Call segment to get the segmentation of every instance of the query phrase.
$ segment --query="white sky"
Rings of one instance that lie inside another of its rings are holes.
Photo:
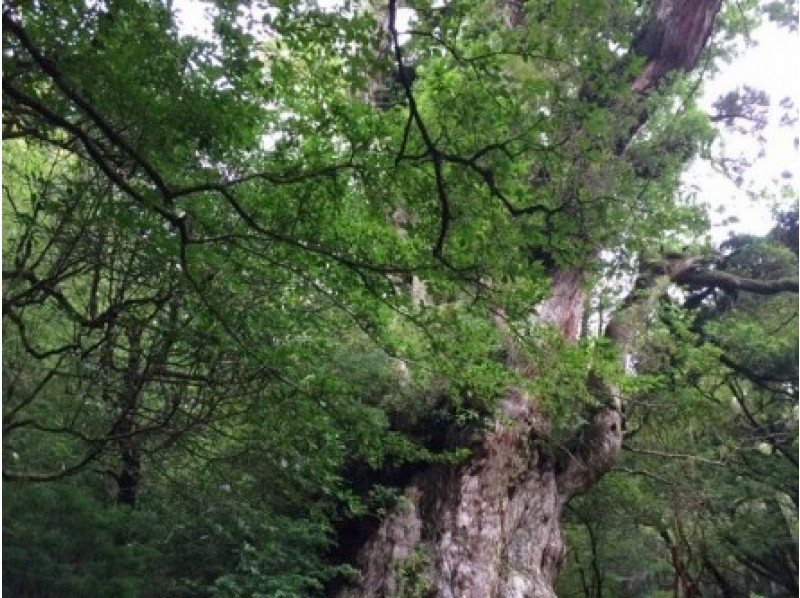
[[[722,131],[721,139],[726,145],[726,156],[743,155],[755,164],[745,173],[745,183],[741,189],[726,177],[714,171],[708,163],[697,163],[686,173],[685,182],[700,186],[700,198],[712,206],[712,222],[718,225],[712,229],[712,237],[717,243],[725,239],[732,232],[746,232],[759,235],[764,234],[773,226],[771,215],[773,204],[769,197],[779,198],[781,185],[790,185],[796,193],[798,189],[798,151],[793,143],[800,133],[796,125],[789,127],[777,125],[782,111],[777,107],[782,98],[790,97],[798,104],[800,90],[798,61],[800,47],[798,35],[767,22],[754,35],[757,46],[744,49],[741,55],[705,85],[705,92],[701,103],[710,113],[714,112],[712,105],[718,97],[743,85],[766,91],[771,99],[770,122],[764,132],[767,141],[764,158],[757,159],[761,147],[755,139]],[[745,190],[766,191],[764,199],[754,201],[748,198]],[[720,223],[731,215],[739,219],[738,223],[726,226]],[[790,180],[780,178],[783,172],[792,172],[795,178]]]

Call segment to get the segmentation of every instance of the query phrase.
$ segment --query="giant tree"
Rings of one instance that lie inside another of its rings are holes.
[[[74,176],[55,191],[35,175],[33,188],[54,204],[55,214],[39,213],[36,198],[14,214],[20,225],[4,301],[26,359],[56,363],[64,355],[83,367],[97,342],[96,368],[118,375],[112,387],[102,375],[99,393],[115,419],[100,418],[98,434],[67,426],[65,434],[93,447],[116,446],[120,501],[135,503],[143,420],[158,411],[158,437],[174,438],[164,426],[210,391],[210,412],[187,422],[205,427],[222,399],[234,413],[252,395],[278,386],[298,407],[290,422],[326,421],[332,446],[345,430],[341,410],[312,394],[358,378],[332,356],[339,341],[356,338],[374,343],[391,366],[396,395],[349,392],[423,447],[428,463],[392,475],[403,496],[382,520],[349,543],[361,575],[345,594],[372,596],[418,591],[444,596],[548,596],[564,555],[560,518],[567,500],[591,487],[614,463],[621,447],[626,380],[641,328],[670,284],[765,293],[797,290],[791,279],[768,283],[717,271],[708,255],[652,255],[659,240],[701,232],[702,212],[679,196],[680,169],[712,135],[707,119],[693,105],[700,61],[709,64],[723,50],[709,40],[735,34],[744,16],[739,2],[727,16],[720,0],[605,3],[456,1],[443,5],[412,2],[413,18],[403,26],[398,2],[327,10],[311,3],[274,2],[256,8],[220,0],[208,8],[213,32],[205,39],[179,33],[172,4],[113,1],[4,4],[4,138],[66,161]],[[586,290],[607,264],[639,269],[635,287],[606,327],[604,340],[579,342]],[[42,305],[80,332],[81,342],[41,349],[22,339]],[[34,380],[6,424],[51,433],[62,429],[23,414],[39,404],[40,386]],[[64,225],[87,192],[104,208],[91,237]],[[8,468],[3,477],[27,482],[36,477]],[[119,267],[122,248],[136,246],[135,259]],[[145,288],[119,286],[119,272]],[[410,455],[409,442],[398,441],[397,454]]]
[[[691,97],[681,92],[682,72],[694,69],[711,35],[722,4],[658,2],[645,8],[581,6],[580,10],[532,3],[469,7],[453,4],[412,28],[409,46],[401,44],[395,3],[390,2],[383,21],[388,41],[381,51],[394,65],[407,120],[396,162],[429,160],[440,212],[432,252],[447,265],[462,224],[456,213],[464,199],[452,172],[482,185],[486,201],[499,204],[523,235],[515,242],[530,253],[526,276],[549,281],[545,297],[528,302],[529,313],[512,315],[489,299],[486,306],[505,339],[508,365],[535,382],[529,391],[521,383],[506,391],[495,423],[466,463],[454,468],[433,468],[414,479],[405,492],[406,503],[381,525],[360,554],[364,575],[354,595],[389,595],[408,585],[403,559],[414,564],[415,574],[434,595],[547,595],[564,553],[558,519],[565,502],[595,483],[615,461],[621,444],[623,397],[617,384],[588,365],[583,406],[577,389],[567,410],[581,411],[585,422],[569,440],[554,443],[553,414],[546,407],[553,385],[540,384],[550,364],[542,356],[541,324],[549,325],[567,344],[577,340],[584,306],[584,288],[605,249],[629,255],[653,240],[652,219],[659,219],[662,235],[681,223],[663,219],[675,209],[675,173],[703,139],[702,118],[692,111]],[[627,366],[655,301],[671,283],[693,288],[741,288],[768,293],[797,290],[797,281],[751,282],[713,270],[712,259],[664,254],[653,264],[642,258],[638,284],[604,330]],[[518,335],[536,334],[539,351],[525,357]],[[478,141],[487,118],[493,127],[484,141]],[[407,74],[410,60],[416,64],[415,80]],[[497,273],[489,273],[491,288],[497,288]],[[677,111],[669,104],[677,98],[683,103]],[[492,85],[491,74],[500,74],[499,84]],[[493,242],[507,243],[507,233]],[[512,125],[503,135],[497,127]]]

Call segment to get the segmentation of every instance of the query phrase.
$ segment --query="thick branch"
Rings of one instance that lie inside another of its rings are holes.
[[[648,59],[644,69],[632,84],[632,89],[637,92],[645,92],[654,88],[665,75],[673,71],[689,71],[695,67],[712,31],[715,17],[722,4],[721,0],[659,0],[655,4],[650,21],[634,42],[633,49],[635,53]]]
[[[733,274],[715,270],[703,270],[690,268],[675,273],[672,278],[675,283],[695,288],[703,288],[714,287],[728,292],[743,291],[764,295],[770,295],[784,292],[799,293],[798,279],[761,280],[741,277]]]
[[[577,448],[570,456],[568,465],[563,472],[558,475],[557,480],[558,491],[562,501],[566,502],[570,497],[594,485],[600,477],[610,470],[616,461],[622,445],[622,416],[618,408],[608,407],[598,411],[587,428],[582,431],[576,439]]]

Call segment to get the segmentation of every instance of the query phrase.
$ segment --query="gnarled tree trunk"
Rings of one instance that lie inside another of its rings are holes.
[[[409,584],[427,591],[426,595],[449,597],[491,597],[554,596],[552,587],[565,554],[560,524],[561,509],[569,497],[593,483],[612,465],[622,443],[621,418],[617,408],[600,409],[582,435],[581,444],[566,466],[557,464],[554,454],[542,448],[549,436],[550,425],[529,396],[512,388],[502,405],[503,413],[467,464],[457,467],[433,467],[417,476],[407,488],[402,503],[360,550],[358,564],[363,574],[360,587],[347,590],[342,595],[371,597],[405,595]],[[553,277],[553,297],[538,308],[539,318],[556,326],[567,340],[578,339],[583,303],[583,276],[576,271],[556,273]]]
[[[614,463],[622,444],[622,420],[617,399],[596,412],[575,442],[575,448],[566,463],[557,463],[553,453],[544,447],[549,431],[548,419],[537,409],[535,398],[511,388],[502,406],[503,412],[468,462],[458,467],[435,466],[415,477],[404,491],[405,499],[362,546],[356,561],[362,576],[357,586],[342,591],[342,597],[366,597],[414,595],[466,598],[554,597],[553,584],[565,555],[560,520],[563,506],[570,497],[594,484]],[[633,50],[647,59],[643,71],[627,84],[640,95],[650,91],[671,70],[693,68],[711,32],[712,21],[720,6],[720,0],[663,0],[656,3],[648,25],[637,38]],[[567,342],[579,338],[584,302],[584,272],[573,267],[551,273],[551,299],[531,309],[539,321],[553,325]],[[624,346],[629,342],[630,323],[611,322],[608,333],[612,341]],[[501,8],[510,26],[523,26],[522,3],[510,2]],[[618,155],[624,152],[635,130],[626,130],[613,145]],[[647,119],[643,106],[639,126]],[[632,317],[627,309],[620,317]]]

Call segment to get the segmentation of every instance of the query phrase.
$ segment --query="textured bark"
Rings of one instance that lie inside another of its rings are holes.
[[[427,570],[421,573],[431,595],[452,598],[508,596],[554,596],[552,585],[564,553],[559,521],[561,502],[558,492],[555,464],[552,458],[544,456],[536,444],[547,435],[547,423],[535,410],[527,396],[512,392],[503,406],[511,425],[498,422],[469,463],[459,468],[434,468],[420,475],[406,491],[404,505],[393,513],[364,547],[358,562],[364,577],[359,588],[346,591],[343,595],[372,597],[397,595],[404,562],[416,552],[423,551],[429,558]]]
[[[451,598],[532,597],[554,597],[553,584],[565,554],[560,525],[561,510],[567,499],[593,482],[612,465],[621,445],[621,421],[617,409],[602,409],[579,437],[580,445],[564,470],[559,472],[553,453],[545,448],[550,432],[548,420],[536,409],[534,400],[516,389],[511,389],[502,406],[503,413],[468,463],[458,468],[435,467],[419,475],[406,489],[403,502],[362,548],[357,563],[363,575],[359,586],[345,591],[342,597],[398,596],[406,563],[422,553],[427,559],[427,568],[421,575],[432,596]],[[552,278],[553,296],[539,307],[538,318],[556,327],[566,339],[578,339],[583,305],[583,274],[576,269],[556,273]]]
[[[402,504],[383,522],[358,553],[357,564],[362,574],[359,583],[339,594],[348,597],[379,597],[403,595],[413,572],[413,586],[424,595],[451,598],[514,598],[555,596],[553,585],[565,553],[559,518],[568,498],[589,488],[612,466],[621,449],[622,427],[618,392],[597,381],[597,391],[611,399],[591,417],[588,425],[576,434],[566,458],[557,460],[548,444],[549,424],[531,397],[511,388],[502,406],[502,413],[468,462],[459,467],[434,467],[417,475],[406,487]],[[632,90],[646,94],[671,70],[693,68],[710,34],[714,15],[718,12],[721,0],[662,0],[656,3],[651,19],[631,50],[648,58],[642,73],[630,83]],[[583,313],[585,272],[578,268],[568,268],[551,273],[551,298],[533,308],[537,321],[553,325],[567,342],[579,338]],[[634,298],[609,325],[608,337],[623,348],[623,356],[632,347],[635,335],[632,328],[642,310]],[[524,23],[522,3],[505,0],[499,4],[510,27]],[[625,148],[635,130],[622,134],[616,145]],[[399,49],[395,48],[398,69],[403,67]],[[493,318],[502,325],[502,313],[494,313]],[[411,87],[405,87],[413,111]],[[397,4],[390,2],[390,14]]]
[[[716,288],[729,292],[743,291],[763,295],[771,295],[785,292],[798,293],[799,289],[798,279],[756,280],[721,271],[709,269],[703,258],[689,257],[674,261],[668,265],[668,270],[671,280],[680,285],[690,288]]]
[[[634,52],[647,58],[646,66],[631,86],[634,91],[642,92],[652,89],[670,71],[689,71],[695,67],[711,33],[715,17],[722,4],[721,0],[660,0],[656,4],[649,24],[640,34],[634,43]]]
[[[618,457],[622,444],[622,416],[618,407],[614,405],[601,409],[595,414],[587,428],[579,433],[576,451],[570,455],[569,463],[565,471],[558,476],[558,491],[562,500],[566,500],[592,486],[610,469]]]
[[[576,340],[580,337],[585,295],[583,287],[586,273],[576,267],[554,272],[550,279],[551,297],[536,308],[537,320],[554,325],[559,331],[564,339],[570,341]]]
[[[121,394],[118,399],[117,406],[121,412],[114,428],[114,433],[118,438],[118,444],[121,467],[120,471],[116,478],[118,488],[117,503],[133,507],[138,501],[139,484],[141,477],[141,463],[135,435],[135,417],[138,406],[140,393],[143,382],[141,375],[142,348],[141,344],[142,326],[132,325],[126,330],[129,343],[127,362],[125,367],[124,384]]]

